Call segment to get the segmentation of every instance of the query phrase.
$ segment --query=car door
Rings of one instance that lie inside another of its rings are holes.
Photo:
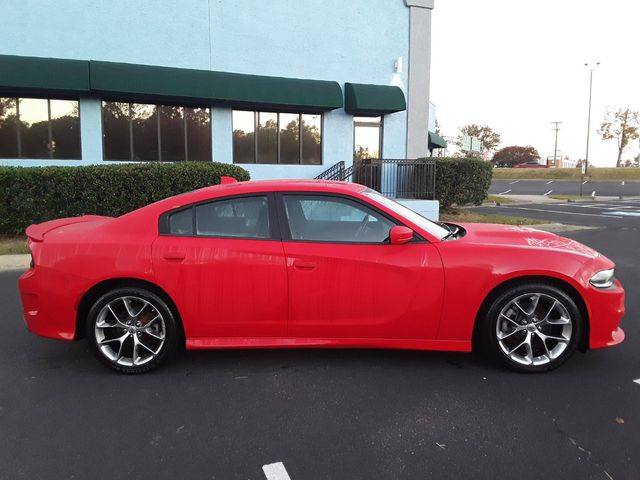
[[[287,275],[283,249],[273,210],[271,194],[226,197],[193,205],[167,213],[160,218],[160,235],[153,245],[153,268],[161,284],[175,300],[183,316],[187,337],[252,337],[271,336],[282,337],[286,335],[287,306]]]
[[[390,228],[400,222],[362,201],[342,195],[321,195],[314,193],[283,193],[278,195],[280,214],[284,224],[283,243],[287,263],[289,292],[289,316],[288,335],[296,337],[345,338],[436,339],[440,315],[443,290],[443,272],[440,257],[433,246],[416,235],[415,240],[404,245],[391,245],[388,238]]]

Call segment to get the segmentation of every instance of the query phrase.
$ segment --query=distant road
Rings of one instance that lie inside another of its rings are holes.
[[[512,180],[493,180],[490,190],[490,194],[529,195],[559,194],[562,195],[580,195],[580,190],[581,182],[577,180],[551,180],[547,179],[537,180]],[[589,197],[594,190],[597,196],[640,196],[640,182],[636,181],[587,181],[582,186],[582,194]]]

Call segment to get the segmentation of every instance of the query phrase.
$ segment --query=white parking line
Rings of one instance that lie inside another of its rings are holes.
[[[499,195],[503,195],[508,193],[512,191],[512,189],[508,189],[510,190],[507,190],[498,194]]]
[[[632,381],[635,383],[640,384],[640,378]]]
[[[545,183],[548,185],[554,182],[553,181],[553,180],[550,181]]]
[[[264,465],[262,468],[267,480],[291,480],[282,462],[278,462],[270,464]]]
[[[546,196],[553,192],[553,190],[549,190],[549,191],[542,195],[545,196]]]
[[[573,212],[554,210],[542,209],[522,207],[505,207],[503,208],[514,209],[542,212],[552,214],[564,214],[584,216],[590,216],[610,218],[624,218],[621,216],[612,215],[608,214],[606,215],[600,214],[594,214],[577,212]]]
[[[589,182],[587,181],[589,180],[586,180],[582,182],[583,185]]]
[[[625,184],[625,182],[623,181],[621,181],[621,186],[624,186]]]
[[[512,185],[519,182],[521,180],[516,180],[511,182],[508,184]]]

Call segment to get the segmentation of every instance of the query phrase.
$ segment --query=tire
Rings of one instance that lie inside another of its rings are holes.
[[[489,309],[479,332],[482,344],[493,357],[513,370],[533,373],[550,371],[565,363],[575,352],[582,334],[584,320],[575,302],[566,292],[550,284],[542,283],[530,283],[511,288],[498,296]]]
[[[180,337],[180,330],[175,316],[164,300],[154,293],[144,289],[135,287],[121,287],[113,290],[100,297],[93,305],[88,314],[86,324],[86,336],[92,350],[99,360],[108,367],[121,373],[130,374],[144,373],[154,369],[177,349]]]

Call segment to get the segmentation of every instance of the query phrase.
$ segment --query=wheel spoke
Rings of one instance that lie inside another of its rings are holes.
[[[150,335],[150,336],[159,340],[165,339],[164,338],[164,333],[160,332],[154,332],[153,330],[149,329],[145,329],[144,332],[145,334]]]
[[[570,324],[570,319],[566,317],[562,316],[557,320],[553,320],[553,321],[546,319],[545,323],[549,325],[566,325]]]
[[[545,341],[549,339],[559,341],[557,342],[568,343],[569,341],[570,340],[562,336],[558,337],[558,336],[547,335],[541,332],[538,332],[538,335]]]
[[[131,299],[128,297],[122,297],[122,300],[128,315],[131,317],[135,317],[135,313],[132,308],[131,303]]]
[[[551,306],[546,314],[543,318],[540,323],[544,322],[548,322],[549,317],[555,308],[558,302],[556,301],[558,300],[554,300]]]
[[[528,341],[530,341],[530,334],[531,333],[527,332],[527,335],[523,341],[514,348],[509,351],[508,354],[509,355],[513,354],[516,351],[524,345],[527,344]]]
[[[514,320],[510,318],[506,315],[503,313],[499,314],[505,319],[512,323],[515,327],[520,328],[521,328],[521,325],[519,324]]]
[[[137,354],[139,342],[136,335],[132,335],[133,340],[132,359],[132,365],[136,366]]]
[[[527,353],[525,357],[530,364],[534,363],[533,362],[533,353],[532,340],[532,336],[530,332],[527,332],[527,336],[525,340],[525,346],[527,350]]]
[[[146,307],[150,305],[149,303],[145,301],[139,311],[134,315],[132,315],[136,318],[138,318],[146,308]]]
[[[533,305],[531,311],[529,315],[533,315],[536,312],[541,296],[540,294],[535,294],[530,297],[532,301]]]
[[[138,339],[138,344],[155,356],[157,353],[158,352],[152,349],[143,342],[142,339]]]
[[[103,339],[98,343],[101,345],[106,345],[113,342],[117,341],[121,343],[122,344],[128,335],[128,333],[126,333],[120,337],[117,337],[109,339]]]
[[[515,299],[512,303],[526,316],[528,317],[530,314],[523,309]]]
[[[517,329],[508,333],[500,332],[498,334],[498,339],[501,340],[501,341],[511,337],[515,334],[522,330]]]
[[[546,343],[546,339],[544,335],[539,332],[536,332],[537,335],[543,345],[548,359],[551,359],[551,354]]]

